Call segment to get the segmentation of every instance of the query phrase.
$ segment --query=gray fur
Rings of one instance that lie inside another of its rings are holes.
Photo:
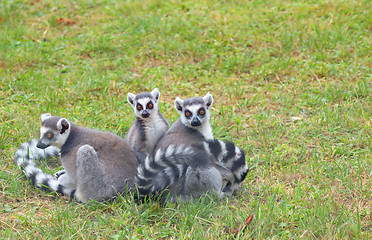
[[[232,142],[224,141],[215,139],[209,140],[203,143],[203,147],[209,154],[213,155],[216,163],[222,168],[228,170],[231,174],[229,178],[227,178],[227,182],[223,191],[225,195],[231,195],[235,193],[241,186],[249,170],[247,163],[245,159],[245,155],[244,151],[239,148]]]
[[[17,150],[15,154],[14,159],[17,165],[25,174],[32,182],[35,185],[40,188],[45,189],[50,186],[58,193],[65,195],[70,195],[74,193],[75,189],[66,187],[58,187],[59,185],[57,178],[49,174],[43,173],[41,169],[36,167],[37,161],[55,157],[59,155],[59,149],[53,146],[48,147],[44,149],[37,148],[38,141],[35,138],[30,141],[22,144]]]
[[[209,124],[210,109],[213,102],[212,96],[208,93],[204,98],[200,97],[183,100],[176,98],[175,107],[180,114],[180,118],[172,126],[164,136],[160,139],[155,148],[155,155],[154,159],[147,157],[144,166],[139,167],[137,179],[138,186],[144,195],[165,191],[169,196],[168,201],[172,202],[177,200],[182,201],[191,199],[195,197],[200,196],[208,192],[212,192],[220,197],[232,195],[241,185],[248,171],[244,153],[232,143],[213,139],[212,129]],[[170,149],[175,148],[179,149],[179,153],[170,158],[163,154]],[[186,110],[191,112],[190,116],[194,117],[197,116],[201,124],[193,126],[192,122],[193,120],[185,115]],[[205,111],[204,116],[199,115],[200,108]],[[182,152],[184,149],[188,149],[188,153]]]
[[[130,145],[135,151],[138,159],[141,163],[148,153],[152,156],[155,145],[162,136],[166,133],[169,128],[169,124],[165,117],[160,113],[158,104],[159,104],[160,93],[156,87],[151,93],[144,92],[136,95],[129,93],[127,99],[133,108],[136,116],[134,122],[128,132],[126,139]],[[147,107],[151,102],[152,108]],[[141,109],[137,108],[140,103]]]
[[[223,195],[222,190],[227,182],[225,178],[232,173],[225,170],[215,163],[212,155],[200,147],[195,146],[206,141],[206,139],[213,135],[209,123],[209,111],[213,100],[209,92],[204,98],[200,97],[183,100],[176,98],[175,105],[181,116],[158,142],[155,148],[155,154],[154,158],[148,157],[145,160],[145,164],[140,166],[138,170],[137,183],[141,195],[152,194],[159,194],[163,192],[162,196],[167,196],[167,198],[161,198],[171,202],[180,201],[186,201],[200,196],[207,193],[212,193],[218,196]],[[192,118],[184,115],[186,111],[190,111],[190,116],[197,119],[201,124],[197,126],[192,124]],[[201,109],[206,112],[199,114]]]
[[[159,141],[156,145],[155,150],[167,148],[170,145],[181,145],[190,146],[195,144],[199,144],[205,141],[210,138],[214,139],[213,138],[212,128],[210,126],[209,122],[210,112],[210,108],[214,98],[208,93],[205,97],[199,97],[191,98],[183,100],[177,97],[175,101],[175,106],[176,110],[180,113],[180,117],[171,127],[167,132]],[[198,117],[202,125],[196,126],[191,126],[190,120],[184,115],[187,110],[191,111],[192,117]],[[205,112],[204,117],[198,116],[197,111],[201,108],[203,108]],[[206,118],[202,120],[199,118]]]
[[[25,169],[27,177],[29,172],[33,173],[34,185],[39,186],[42,181],[50,190],[60,192],[71,196],[75,193],[76,200],[84,202],[93,199],[99,201],[114,197],[118,192],[122,193],[128,190],[134,189],[134,178],[138,164],[135,154],[127,142],[123,139],[113,134],[77,126],[66,119],[56,116],[46,118],[42,116],[43,120],[41,130],[41,136],[37,145],[39,147],[48,149],[49,146],[60,146],[61,161],[64,171],[57,172],[54,177],[44,173],[33,164],[33,169]],[[61,189],[69,189],[69,191],[61,191]]]
[[[137,187],[141,197],[148,195],[154,194],[160,197],[162,201],[175,202],[181,202],[196,198],[208,193],[214,194],[218,196],[223,196],[222,189],[224,188],[225,178],[232,174],[227,171],[221,171],[219,167],[214,164],[212,156],[202,149],[195,147],[188,147],[184,145],[170,145],[163,150],[159,149],[156,153],[154,157],[149,156],[145,159],[144,164],[139,165],[136,180]]]
[[[190,98],[183,100],[177,97],[175,101],[175,109],[179,112],[180,116],[180,120],[183,125],[185,125],[181,127],[186,127],[197,131],[206,139],[213,139],[212,129],[209,122],[210,116],[210,110],[213,102],[213,98],[211,94],[207,93],[204,97],[198,97]],[[173,131],[178,131],[174,126]]]

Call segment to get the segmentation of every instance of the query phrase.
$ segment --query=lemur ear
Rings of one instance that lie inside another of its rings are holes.
[[[205,103],[208,109],[210,108],[213,103],[213,99],[212,95],[208,92],[203,98],[204,99],[204,103]]]
[[[66,130],[70,128],[70,123],[65,118],[61,118],[57,123],[57,129],[59,130],[60,134],[64,134],[66,131]]]
[[[127,101],[132,105],[134,105],[134,102],[136,95],[129,92],[127,95]]]
[[[41,116],[40,117],[42,122],[43,122],[47,119],[51,117],[52,115],[48,113],[44,113],[46,114],[41,114]]]
[[[176,110],[180,112],[181,114],[183,110],[183,100],[178,97],[176,97],[175,102],[175,106]]]
[[[160,93],[158,89],[159,88],[156,88],[152,90],[151,93],[151,94],[154,98],[156,103],[158,103],[158,101],[160,97]]]

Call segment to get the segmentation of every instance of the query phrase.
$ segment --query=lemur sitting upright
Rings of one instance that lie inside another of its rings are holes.
[[[200,143],[209,140],[213,139],[212,129],[209,122],[210,116],[210,109],[213,103],[213,99],[212,94],[208,93],[203,97],[198,97],[190,98],[183,100],[177,97],[175,101],[175,108],[180,113],[180,117],[172,126],[168,131],[164,137],[157,143],[155,149],[163,149],[168,146],[172,144],[178,145],[183,144],[191,145]]]
[[[145,159],[145,163],[139,166],[136,181],[140,194],[147,195],[160,192],[165,189],[169,196],[168,201],[183,201],[193,197],[199,196],[207,192],[213,192],[220,196],[229,196],[240,187],[248,171],[248,167],[245,160],[244,152],[237,147],[232,143],[213,139],[212,129],[209,123],[210,113],[210,109],[214,99],[208,92],[204,97],[189,98],[184,101],[177,97],[175,101],[175,107],[180,114],[180,117],[160,140],[155,147],[155,155],[153,159],[149,157]]]
[[[159,90],[156,88],[150,92],[152,93],[144,92],[140,93],[136,95],[128,93],[127,99],[133,108],[136,116],[134,122],[128,132],[126,139],[129,143],[131,147],[135,150],[138,159],[141,163],[148,153],[152,156],[155,145],[162,136],[166,133],[169,128],[169,124],[165,117],[160,113],[159,108],[159,102],[160,94]]]
[[[124,193],[135,188],[134,178],[138,164],[134,151],[125,140],[111,133],[99,131],[87,128],[79,127],[66,119],[58,116],[52,116],[48,114],[41,115],[42,123],[40,130],[40,139],[35,147],[36,141],[32,141],[28,144],[24,144],[16,151],[15,158],[16,162],[36,186],[46,190],[53,191],[66,195],[75,196],[78,201],[85,202],[92,199],[99,201],[114,197],[118,193]],[[57,172],[54,176],[44,173],[41,169],[37,168],[34,159],[41,155],[38,149],[46,149],[47,156],[56,155],[56,148],[60,149],[60,156],[62,165],[64,170]],[[53,146],[57,148],[49,147]]]

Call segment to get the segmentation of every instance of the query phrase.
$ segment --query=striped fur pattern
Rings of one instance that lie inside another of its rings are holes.
[[[181,201],[187,201],[194,197],[189,194],[181,194],[183,190],[188,183],[187,172],[191,169],[202,169],[197,173],[200,173],[199,177],[204,174],[213,179],[212,181],[204,180],[199,181],[213,185],[206,188],[207,190],[211,190],[219,196],[230,196],[241,187],[242,183],[246,176],[248,171],[248,167],[245,160],[245,156],[244,152],[231,142],[227,142],[213,139],[206,141],[201,144],[188,147],[184,145],[171,145],[164,150],[158,150],[153,159],[148,155],[143,164],[139,165],[137,175],[135,179],[140,197],[143,198],[150,195],[157,195],[166,190],[171,195],[176,197]],[[198,196],[202,194],[195,194]]]
[[[37,167],[37,161],[55,157],[59,155],[59,149],[52,146],[45,149],[41,149],[36,147],[38,140],[32,139],[31,141],[23,143],[17,150],[15,154],[14,159],[18,167],[24,172],[27,177],[31,180],[32,184],[46,191],[55,192],[64,195],[74,196],[75,189],[69,189],[65,187],[58,182],[58,177],[64,174],[64,170],[60,171],[53,176],[49,174],[43,172],[41,169]]]
[[[223,192],[232,194],[240,188],[249,170],[245,157],[245,153],[233,143],[229,141],[223,141],[215,139],[205,141],[203,144],[204,149],[209,153],[215,157],[217,164],[229,170],[233,173],[234,179],[227,183]]]
[[[143,164],[139,165],[137,169],[137,174],[135,180],[141,198],[142,197],[153,194],[158,194],[168,186],[172,184],[180,178],[186,173],[187,167],[187,163],[192,160],[195,155],[194,150],[190,147],[186,147],[183,145],[177,146],[171,145],[164,151],[159,149],[155,154],[154,158],[150,157],[150,155],[147,156]]]

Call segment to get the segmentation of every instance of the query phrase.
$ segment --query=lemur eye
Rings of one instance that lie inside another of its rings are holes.
[[[187,117],[191,116],[191,112],[190,111],[186,111],[185,114],[186,118]]]
[[[52,134],[50,133],[48,133],[47,136],[47,138],[52,138]]]
[[[153,108],[153,104],[151,103],[149,103],[147,107],[147,108],[152,109]]]
[[[142,110],[142,106],[141,105],[137,105],[137,110]]]
[[[200,115],[204,115],[205,114],[205,110],[204,109],[200,109],[199,112]]]

